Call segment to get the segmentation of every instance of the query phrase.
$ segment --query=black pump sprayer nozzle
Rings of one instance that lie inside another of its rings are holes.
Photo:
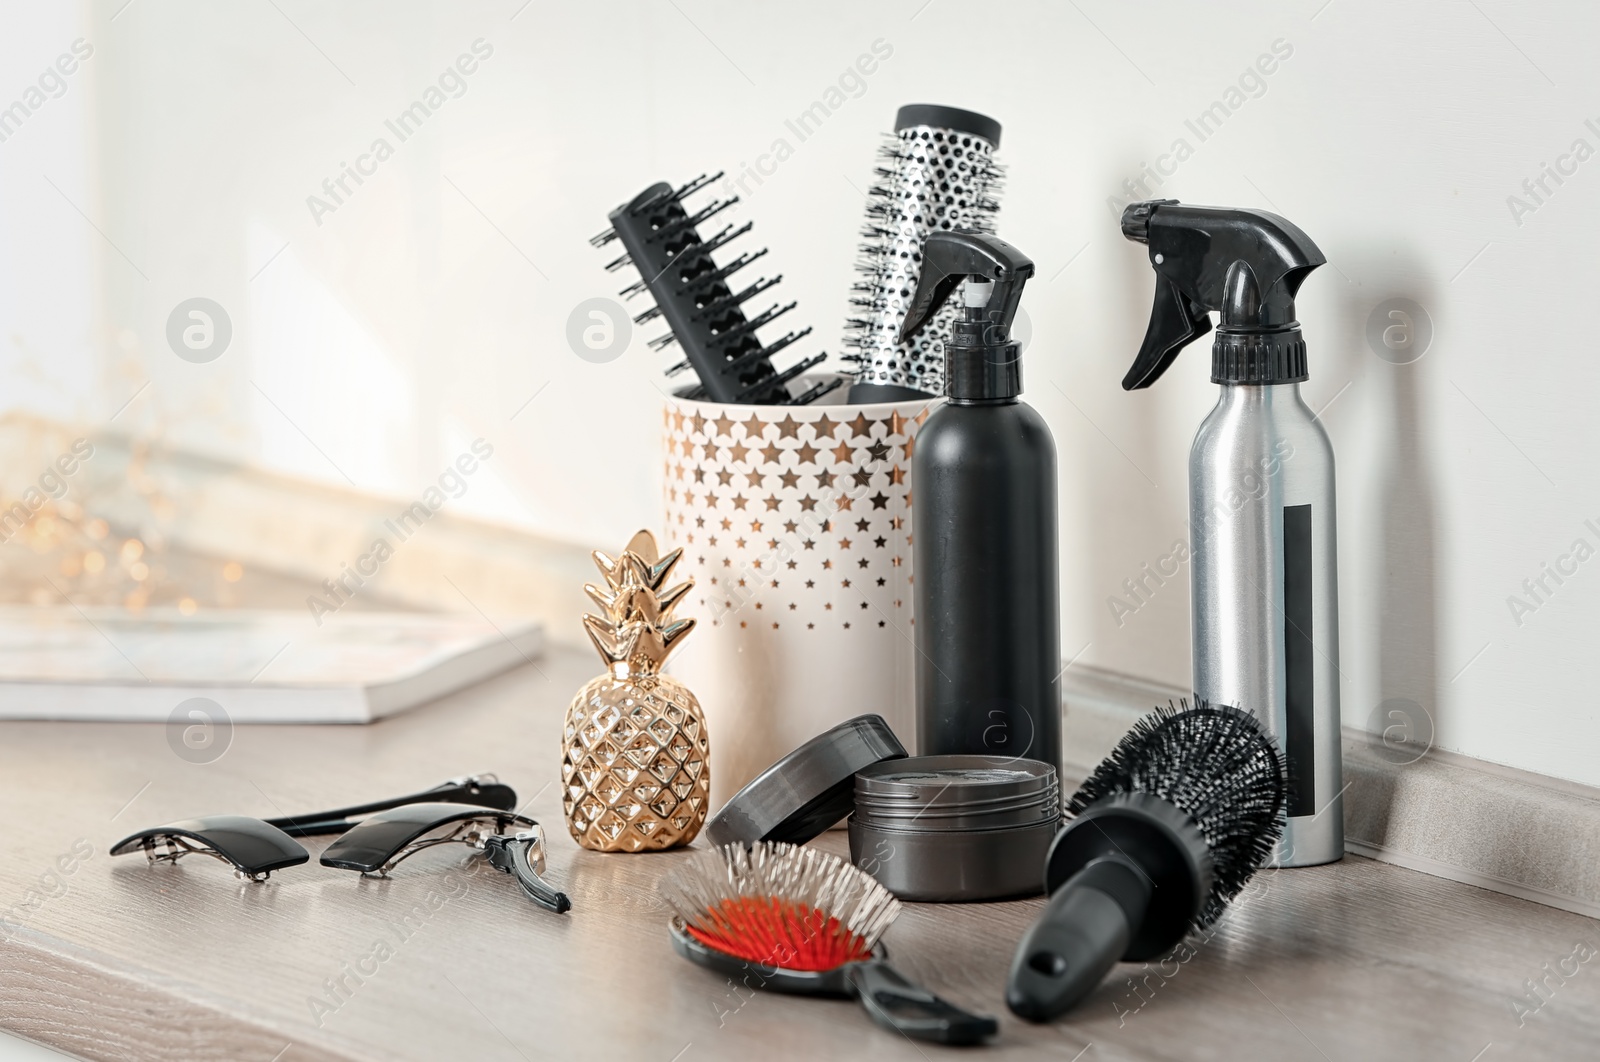
[[[954,400],[1010,399],[1021,393],[1019,345],[1009,337],[1024,285],[1036,270],[1032,261],[1011,245],[992,235],[960,230],[931,233],[924,245],[922,273],[901,333],[902,342],[919,332],[964,281],[988,281],[993,287],[982,304],[971,298],[946,343],[946,395]]]
[[[1182,348],[1211,329],[1209,312],[1220,311],[1221,318],[1213,353],[1213,383],[1288,383],[1306,378],[1305,348],[1295,316],[1294,297],[1308,273],[1327,261],[1312,240],[1294,224],[1272,213],[1251,209],[1186,206],[1172,199],[1132,203],[1124,211],[1120,225],[1126,238],[1149,245],[1151,262],[1159,277],[1147,335],[1122,387],[1129,390],[1147,387],[1159,378]]]

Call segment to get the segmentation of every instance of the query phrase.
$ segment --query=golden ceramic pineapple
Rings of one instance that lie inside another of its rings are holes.
[[[660,589],[683,552],[679,548],[660,558],[655,538],[647,531],[638,532],[615,562],[598,550],[592,555],[607,585],[584,587],[605,614],[583,616],[585,628],[610,670],[581,688],[566,712],[563,741],[563,806],[569,830],[581,846],[603,852],[661,850],[687,844],[697,835],[707,815],[709,796],[709,746],[704,714],[692,692],[659,669],[678,642],[694,627],[694,619],[672,619],[671,611],[693,585],[692,579],[667,590]]]

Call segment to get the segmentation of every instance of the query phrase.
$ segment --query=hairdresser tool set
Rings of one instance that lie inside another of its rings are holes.
[[[1045,421],[1022,401],[1021,349],[1012,331],[1034,263],[981,222],[941,225],[926,193],[949,182],[912,173],[931,143],[960,148],[984,191],[960,190],[961,204],[991,215],[997,129],[968,120],[958,135],[908,133],[921,109],[901,114],[904,138],[874,195],[868,275],[852,330],[858,372],[849,398],[942,395],[908,452],[915,484],[915,756],[879,715],[852,717],[810,738],[752,778],[709,819],[706,834],[720,849],[675,883],[670,940],[683,957],[725,973],[742,961],[770,971],[775,989],[860,995],[881,1023],[894,1025],[842,970],[873,954],[879,925],[818,960],[810,950],[822,925],[835,932],[828,905],[804,900],[813,877],[792,868],[806,844],[843,820],[855,871],[900,902],[975,902],[1048,895],[1035,923],[1016,944],[1005,993],[1009,1009],[1030,1022],[1056,1019],[1092,993],[1116,962],[1153,960],[1217,920],[1259,867],[1325,863],[1342,855],[1332,454],[1325,434],[1298,394],[1307,361],[1293,298],[1324,256],[1291,222],[1260,211],[1138,202],[1121,218],[1125,237],[1146,244],[1159,281],[1146,337],[1123,387],[1146,388],[1220,313],[1211,374],[1223,397],[1197,437],[1191,461],[1196,706],[1166,707],[1138,723],[1063,807],[1055,447]]]
[[[668,546],[640,530],[619,554],[592,553],[601,580],[582,588],[599,611],[581,620],[606,669],[572,698],[561,731],[562,811],[573,842],[593,853],[653,853],[702,841],[702,851],[664,861],[661,891],[672,912],[659,948],[752,989],[858,1000],[876,1024],[914,1040],[975,1046],[994,1038],[1000,1026],[917,985],[890,965],[883,938],[904,903],[969,903],[1047,897],[1013,951],[1004,990],[1009,1010],[1031,1022],[1055,1020],[1091,995],[1118,961],[1152,960],[1216,921],[1260,866],[1306,866],[1342,857],[1333,453],[1325,433],[1298,393],[1308,368],[1294,297],[1324,257],[1304,231],[1272,213],[1156,200],[1126,207],[1122,235],[1146,246],[1158,282],[1145,338],[1123,388],[1148,388],[1219,313],[1210,374],[1222,397],[1195,437],[1190,463],[1194,707],[1169,705],[1140,720],[1064,805],[1056,448],[1045,420],[1025,402],[1016,319],[1035,263],[994,233],[1000,123],[967,110],[916,104],[900,109],[873,187],[849,331],[853,376],[808,375],[821,353],[779,370],[773,358],[812,330],[764,342],[755,335],[794,307],[793,301],[747,316],[743,306],[780,280],[731,281],[765,251],[714,258],[752,225],[699,231],[737,200],[684,206],[721,175],[650,187],[616,210],[596,246],[618,241],[641,278],[621,294],[656,299],[635,321],[663,318],[671,330],[651,347],[678,346],[692,381],[666,400]],[[541,908],[564,914],[572,902],[545,879],[546,838],[509,788],[487,775],[356,807],[269,820],[217,815],[137,831],[111,848],[169,865],[192,853],[220,860],[253,883],[311,859],[296,837],[332,834],[321,865],[381,877],[424,848],[465,843]],[[687,612],[696,586],[705,639],[679,678],[662,668],[698,623]],[[711,711],[718,734],[718,784],[737,791],[712,812]],[[843,823],[849,861],[807,845]],[[699,578],[672,579],[681,562]]]

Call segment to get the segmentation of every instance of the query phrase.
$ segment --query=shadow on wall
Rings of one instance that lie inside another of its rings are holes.
[[[1424,366],[1439,358],[1428,308],[1439,305],[1440,295],[1422,262],[1390,260],[1393,275],[1409,278],[1372,292],[1352,290],[1346,298],[1345,319],[1364,328],[1358,341],[1367,360],[1358,385],[1368,392],[1363,450],[1367,463],[1359,478],[1345,470],[1344,485],[1360,492],[1361,526],[1354,528],[1368,560],[1349,575],[1364,582],[1361,593],[1344,597],[1370,603],[1377,615],[1353,617],[1346,630],[1374,632],[1349,650],[1373,653],[1376,698],[1372,703],[1345,705],[1344,717],[1367,730],[1372,752],[1399,768],[1423,758],[1435,740],[1443,682],[1438,669],[1437,501],[1425,403],[1421,396]],[[1365,832],[1378,831],[1366,840],[1381,844],[1389,807],[1372,807]],[[1346,558],[1355,554],[1352,541],[1341,550]]]

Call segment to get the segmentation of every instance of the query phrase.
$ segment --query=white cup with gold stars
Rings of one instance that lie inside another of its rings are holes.
[[[672,397],[664,409],[666,548],[683,547],[685,570],[696,578],[692,613],[702,622],[699,633],[669,668],[700,696],[716,746],[711,806],[718,807],[766,767],[799,744],[847,718],[869,712],[881,714],[908,746],[914,742],[911,475],[915,436],[936,399],[863,405],[759,406],[720,404]]]

